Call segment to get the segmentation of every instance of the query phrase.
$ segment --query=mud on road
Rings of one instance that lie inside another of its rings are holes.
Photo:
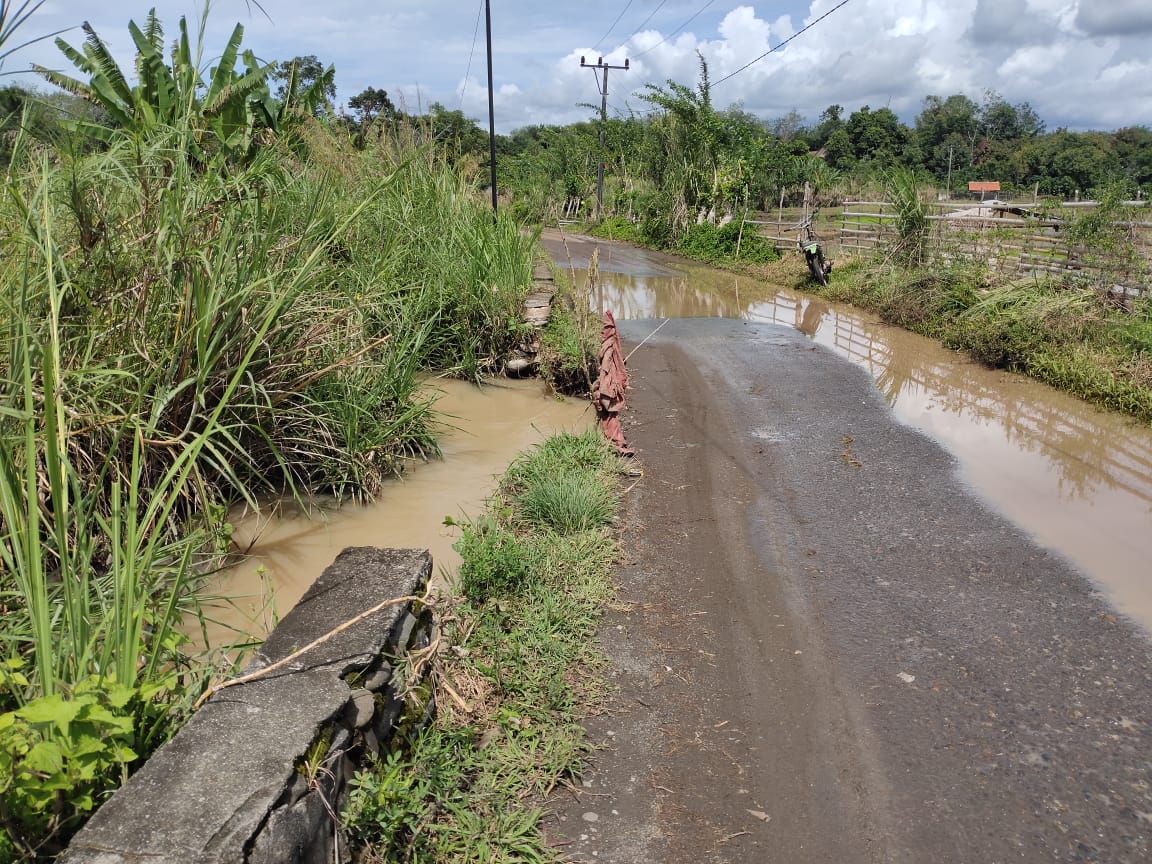
[[[580,789],[556,796],[548,834],[574,861],[642,862],[1146,862],[1152,858],[1152,645],[1144,633],[1109,610],[1083,576],[978,502],[954,476],[952,461],[937,445],[895,421],[866,374],[791,330],[736,320],[671,320],[629,360],[633,383],[625,426],[645,474],[626,501],[620,611],[608,615],[602,636],[619,690],[610,711],[587,724],[598,749]],[[633,346],[660,322],[636,321],[620,325]]]

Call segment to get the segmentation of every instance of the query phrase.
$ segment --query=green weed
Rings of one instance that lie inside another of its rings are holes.
[[[463,559],[458,575],[459,589],[472,602],[481,603],[493,597],[513,595],[523,590],[532,577],[531,561],[528,551],[515,535],[492,520],[482,519],[462,524],[462,536],[455,546]]]
[[[684,255],[711,263],[721,263],[740,262],[761,264],[777,260],[779,256],[772,243],[757,235],[754,226],[741,225],[740,220],[734,220],[722,225],[716,225],[706,222],[688,227],[677,241],[676,250]]]
[[[640,228],[636,223],[621,217],[610,217],[605,219],[600,223],[591,227],[588,232],[592,236],[623,242],[640,243],[644,239]]]
[[[0,715],[0,775],[6,777],[4,831],[13,847],[26,857],[48,854],[60,848],[60,840],[67,837],[106,796],[109,780],[125,781],[132,765],[166,738],[177,718],[162,695],[181,691],[176,674],[169,674],[142,685],[126,686],[94,675],[76,684],[66,696],[57,694],[36,697],[17,709]],[[27,687],[18,661],[10,661],[5,673],[6,683]]]

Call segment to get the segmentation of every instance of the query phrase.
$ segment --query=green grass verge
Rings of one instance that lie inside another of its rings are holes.
[[[596,644],[596,629],[604,607],[613,598],[612,571],[618,548],[607,526],[615,508],[619,462],[596,432],[581,435],[559,435],[517,460],[507,472],[485,518],[463,524],[458,605],[443,623],[447,648],[435,675],[456,694],[439,693],[437,716],[431,726],[355,777],[342,820],[362,862],[529,862],[558,860],[558,854],[545,846],[540,827],[543,799],[552,789],[577,775],[589,748],[578,722],[607,692],[602,672],[605,661]],[[597,487],[590,501],[564,509],[583,513],[574,523],[523,507],[542,489],[574,482]]]

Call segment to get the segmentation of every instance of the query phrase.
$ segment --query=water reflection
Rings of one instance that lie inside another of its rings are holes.
[[[897,418],[937,440],[956,457],[962,476],[975,492],[1046,545],[1062,553],[1098,582],[1117,607],[1152,629],[1152,434],[1147,426],[1105,412],[1023,377],[989,370],[926,339],[882,323],[859,310],[717,270],[636,249],[602,249],[600,264],[602,288],[595,301],[622,318],[731,317],[790,326],[870,372]],[[574,279],[584,282],[592,245],[568,240]]]

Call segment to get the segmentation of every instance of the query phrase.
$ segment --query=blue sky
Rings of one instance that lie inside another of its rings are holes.
[[[852,0],[765,60],[717,85],[713,97],[719,106],[736,103],[768,119],[796,110],[814,121],[827,105],[890,107],[910,122],[927,96],[963,92],[978,101],[991,89],[1013,102],[1030,101],[1050,127],[1101,128],[1152,124],[1152,0]],[[534,123],[561,123],[587,118],[600,97],[592,73],[579,67],[579,57],[604,55],[611,63],[631,59],[632,70],[610,75],[610,100],[613,112],[646,107],[634,94],[647,82],[696,82],[698,50],[707,59],[716,82],[837,6],[841,0],[738,3],[727,0],[588,0],[575,3],[492,0],[498,125],[504,131]],[[369,86],[381,87],[414,111],[436,100],[476,118],[487,118],[483,23],[474,44],[480,0],[386,0],[373,4],[348,0],[262,0],[265,13],[243,0],[214,0],[209,19],[206,59],[218,52],[235,22],[245,24],[245,44],[266,60],[311,53],[336,66],[340,102]],[[153,4],[171,36],[183,14],[195,30],[203,6],[182,0],[49,0],[26,26],[24,37],[90,22],[130,69],[132,56],[127,20],[142,21]],[[67,63],[50,42],[23,50],[6,61],[6,74],[28,68],[30,62],[66,69]],[[63,37],[77,45],[83,36],[77,28]]]

